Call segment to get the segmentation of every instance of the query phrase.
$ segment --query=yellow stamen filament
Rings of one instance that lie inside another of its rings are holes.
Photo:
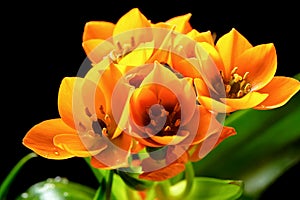
[[[245,72],[243,76],[237,73],[238,69],[238,67],[234,67],[231,72],[231,75],[228,81],[225,79],[223,71],[220,71],[220,74],[223,79],[223,80],[225,87],[226,97],[229,98],[240,98],[244,96],[250,92],[252,87],[249,81],[247,80],[249,75],[249,72]]]
[[[131,39],[130,44],[127,43],[122,45],[120,41],[117,41],[116,46],[117,48],[113,50],[109,53],[108,57],[112,62],[117,63],[126,55],[132,51],[136,46],[136,43],[134,37],[131,37]]]

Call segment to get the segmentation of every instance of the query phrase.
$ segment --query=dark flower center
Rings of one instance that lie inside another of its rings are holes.
[[[250,92],[252,87],[250,83],[247,79],[249,72],[247,72],[242,76],[235,72],[237,72],[238,67],[236,67],[231,71],[231,75],[229,80],[225,80],[224,76],[222,71],[220,71],[221,76],[222,76],[225,88],[226,96],[228,98],[240,98],[244,96]]]

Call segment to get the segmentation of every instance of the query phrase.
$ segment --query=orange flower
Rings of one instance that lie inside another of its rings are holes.
[[[236,29],[232,29],[231,31],[219,38],[216,43],[215,47],[207,43],[200,43],[201,48],[198,48],[198,58],[204,60],[201,57],[201,51],[206,50],[213,61],[208,64],[204,67],[207,74],[211,73],[211,69],[215,68],[216,65],[222,77],[213,77],[211,80],[221,79],[224,85],[223,89],[219,86],[205,87],[204,79],[201,77],[195,78],[194,82],[197,89],[198,99],[200,103],[210,109],[220,112],[232,112],[238,110],[251,108],[260,110],[273,109],[283,105],[295,94],[300,90],[300,82],[294,78],[279,76],[275,76],[277,65],[277,57],[274,45],[271,43],[252,46],[247,39],[240,34]],[[211,93],[209,95],[208,89],[211,91],[218,91],[218,94],[214,94],[213,99]],[[208,63],[209,58],[206,58],[206,63]]]
[[[102,75],[98,82],[94,81],[88,73],[85,78],[75,77],[67,77],[62,80],[59,90],[58,97],[58,107],[61,118],[46,120],[36,125],[30,129],[23,139],[23,144],[41,156],[51,159],[63,159],[70,158],[75,156],[80,157],[88,157],[92,156],[91,164],[98,168],[110,169],[128,166],[128,158],[133,148],[140,148],[134,142],[130,136],[122,133],[122,130],[118,129],[117,123],[113,117],[110,105],[112,91],[116,83],[119,79],[121,75],[117,69],[113,66],[102,71]],[[126,87],[121,89],[126,92]],[[124,102],[119,102],[121,107]],[[95,74],[95,71],[90,72]]]
[[[126,117],[130,120],[127,130],[131,130],[130,134],[138,141],[146,147],[147,154],[142,156],[141,164],[143,172],[140,176],[140,178],[151,180],[163,180],[174,176],[181,172],[185,169],[185,164],[189,159],[189,152],[186,151],[192,146],[197,146],[213,136],[218,137],[222,131],[223,127],[217,120],[213,114],[200,105],[196,105],[196,95],[193,87],[191,78],[178,78],[174,72],[169,68],[155,61],[154,64],[148,64],[134,69],[125,77],[129,77],[128,82],[135,87],[129,101],[130,116]],[[222,135],[223,139],[231,135],[235,134],[235,130],[230,127],[224,127]],[[210,139],[211,143],[204,142],[210,146],[206,150],[201,149],[201,156],[204,150],[206,155],[214,146],[218,141]],[[195,153],[194,147],[192,155],[194,161],[197,153],[199,153],[199,161],[200,157],[200,150]]]
[[[90,21],[85,24],[82,40],[83,40],[82,45],[87,56],[93,63],[97,63],[103,59],[103,57],[108,56],[114,61],[119,63],[125,55],[130,54],[135,48],[143,48],[143,49],[151,47],[147,53],[141,52],[136,52],[139,56],[130,56],[136,59],[128,59],[121,64],[125,63],[132,66],[132,65],[137,66],[141,64],[151,56],[154,46],[159,46],[157,36],[152,36],[156,34],[151,32],[154,29],[171,29],[178,33],[185,34],[189,37],[195,39],[195,41],[205,41],[213,44],[213,38],[211,35],[210,31],[201,33],[191,27],[189,20],[191,16],[190,13],[183,15],[174,17],[164,22],[153,23],[142,14],[138,8],[133,8],[121,17],[116,24],[105,21]],[[156,45],[150,42],[155,38]],[[136,58],[141,57],[140,60]],[[139,61],[142,59],[143,57],[143,61]]]

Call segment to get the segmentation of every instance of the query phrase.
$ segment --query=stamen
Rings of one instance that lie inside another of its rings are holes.
[[[234,67],[232,71],[231,70],[231,75],[235,74],[238,68],[239,67]]]
[[[80,121],[79,124],[78,124],[80,129],[83,131],[87,130],[86,129],[86,128]]]
[[[244,76],[243,77],[244,80],[248,77],[249,73],[250,72],[245,72]]]
[[[85,113],[86,113],[88,117],[91,117],[92,115],[89,110],[87,106],[85,109]]]
[[[249,74],[249,72],[245,72],[243,76],[241,76],[237,73],[238,67],[234,67],[231,72],[231,76],[229,80],[225,80],[225,79],[224,75],[222,71],[220,71],[221,76],[222,76],[225,87],[226,97],[229,98],[240,98],[244,96],[251,91],[251,85],[247,80],[247,78]]]
[[[121,44],[119,40],[117,43],[118,50],[122,51],[121,50],[123,49]]]
[[[110,117],[107,113],[104,118],[104,120],[107,122],[105,123],[109,125],[111,122],[111,121]]]
[[[134,47],[135,45],[135,40],[133,36],[131,38],[131,46]]]
[[[231,89],[231,85],[226,85],[225,88],[226,93],[229,93]]]
[[[171,131],[171,127],[170,126],[166,126],[164,130],[165,131]]]
[[[237,94],[237,98],[239,98],[243,96],[244,94],[245,93],[241,90],[239,90]]]
[[[178,127],[180,125],[181,121],[180,119],[177,119],[174,124],[175,127]]]
[[[105,114],[104,110],[103,105],[100,105],[99,111],[100,109],[101,114]]]
[[[102,135],[107,136],[108,136],[107,128],[103,128],[102,131]]]

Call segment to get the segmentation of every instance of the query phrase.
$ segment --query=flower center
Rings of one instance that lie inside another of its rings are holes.
[[[237,73],[236,74],[238,67],[236,67],[231,71],[231,75],[229,80],[225,80],[224,76],[222,71],[220,71],[224,83],[226,95],[227,98],[240,98],[244,96],[248,93],[250,92],[252,87],[250,83],[247,79],[249,72],[247,72],[242,76]]]
[[[109,53],[108,58],[111,59],[112,62],[117,63],[126,55],[132,51],[136,46],[136,43],[134,37],[131,37],[131,41],[130,44],[126,43],[122,45],[118,40],[117,44],[117,48],[113,50]]]
[[[176,135],[177,132],[181,121],[180,116],[181,118],[181,111],[179,103],[177,103],[173,109],[172,112],[168,112],[162,105],[158,104],[153,105],[148,111],[148,114],[150,118],[150,129],[146,130],[151,134],[155,134],[158,136],[169,136]]]

